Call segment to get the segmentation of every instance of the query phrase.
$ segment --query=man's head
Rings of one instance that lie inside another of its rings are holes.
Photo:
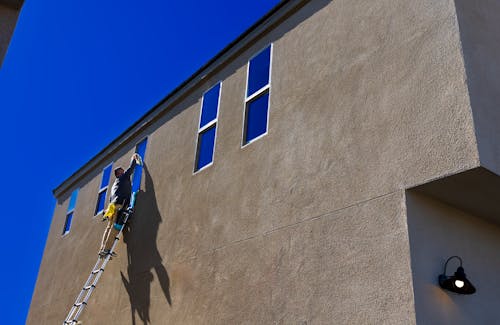
[[[116,177],[118,177],[122,176],[125,172],[123,168],[121,167],[117,167],[116,169],[115,167],[114,173]]]

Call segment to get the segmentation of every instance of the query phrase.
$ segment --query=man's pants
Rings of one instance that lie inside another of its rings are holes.
[[[108,219],[108,223],[104,233],[103,235],[102,242],[100,250],[110,250],[112,246],[116,236],[118,235],[119,231],[114,227],[114,223],[116,223],[118,215],[121,213],[121,208],[122,210],[123,205],[117,204],[115,204],[115,208],[114,212],[110,218]]]

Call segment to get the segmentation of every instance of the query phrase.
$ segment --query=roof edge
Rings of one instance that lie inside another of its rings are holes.
[[[112,141],[103,149],[94,156],[52,191],[56,199],[81,180],[84,176],[123,146],[130,142],[165,113],[169,111],[178,101],[182,99],[193,90],[211,74],[216,72],[223,65],[230,61],[254,41],[270,31],[278,23],[287,18],[306,4],[312,0],[282,0],[274,7],[233,41],[226,46],[217,54],[194,73],[175,88],[134,123]]]
[[[0,5],[19,11],[22,7],[24,3],[24,0],[0,0]]]

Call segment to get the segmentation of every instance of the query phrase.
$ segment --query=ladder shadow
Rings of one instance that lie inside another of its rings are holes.
[[[129,296],[131,309],[132,324],[136,325],[136,313],[144,325],[151,324],[150,315],[151,285],[154,280],[153,270],[169,306],[173,305],[170,293],[170,279],[167,271],[164,265],[156,243],[159,226],[162,220],[157,204],[153,181],[146,165],[144,165],[145,189],[138,192],[135,214],[124,229],[123,236],[124,243],[127,245],[127,256],[128,260],[127,275],[120,271],[122,281]]]

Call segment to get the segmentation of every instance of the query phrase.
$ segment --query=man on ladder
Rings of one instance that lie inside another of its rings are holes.
[[[131,196],[132,187],[131,176],[134,171],[136,164],[142,165],[141,157],[136,153],[131,157],[130,166],[126,171],[121,167],[117,167],[114,171],[116,178],[112,187],[110,199],[110,202],[103,217],[103,221],[108,221],[108,224],[103,235],[99,256],[104,257],[108,255],[116,256],[116,254],[111,251],[115,238],[123,226],[123,222],[120,217],[123,211],[128,208]]]
[[[83,324],[78,319],[86,306],[90,297],[93,292],[109,261],[114,254],[114,249],[118,241],[122,231],[123,226],[133,213],[137,192],[132,193],[132,184],[130,179],[136,165],[142,165],[142,158],[136,153],[131,158],[130,166],[126,171],[120,167],[116,168],[114,172],[116,179],[112,187],[110,202],[106,211],[103,217],[103,221],[108,220],[108,224],[104,233],[99,253],[99,257],[82,289],[76,299],[67,316],[63,324],[68,325]]]

